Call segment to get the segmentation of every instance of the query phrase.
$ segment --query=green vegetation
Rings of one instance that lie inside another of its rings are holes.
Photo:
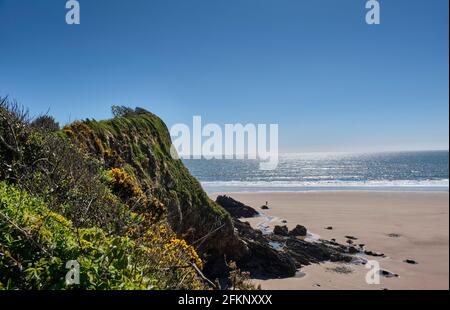
[[[82,150],[100,161],[107,169],[126,172],[145,194],[156,198],[166,206],[167,219],[178,235],[182,235],[187,241],[194,244],[202,242],[199,250],[203,253],[214,253],[218,256],[222,255],[226,249],[231,253],[231,249],[239,250],[242,246],[234,235],[233,225],[228,214],[208,197],[197,180],[191,176],[181,160],[172,158],[170,151],[171,145],[171,139],[167,128],[159,117],[141,108],[132,109],[123,107],[113,107],[115,118],[103,121],[87,120],[83,122],[76,122],[63,128],[63,133]],[[136,200],[136,194],[134,199],[129,195],[131,200]]]
[[[182,267],[191,261],[201,266],[201,262],[194,252],[182,253],[187,250],[192,251],[192,248],[184,244],[178,247],[174,237],[161,250],[160,246],[165,242],[163,235],[156,236],[154,232],[146,245],[140,240],[133,240],[130,234],[123,236],[109,236],[99,228],[77,229],[64,217],[50,210],[41,199],[32,197],[5,182],[0,182],[0,189],[0,255],[0,288],[9,289],[58,289],[71,288],[65,284],[65,275],[68,271],[65,267],[66,261],[75,260],[80,264],[80,285],[76,288],[89,289],[154,289],[177,288],[199,288],[203,287],[192,270],[187,269],[183,272],[178,272],[176,267]],[[188,278],[183,284],[180,277]]]
[[[192,177],[181,161],[170,155],[171,139],[165,124],[155,115],[140,108],[113,107],[114,118],[104,121],[87,120],[73,123],[61,129],[52,117],[44,115],[32,120],[21,106],[4,98],[0,98],[0,231],[0,288],[13,289],[202,289],[216,286],[200,272],[206,263],[223,262],[224,255],[233,260],[245,246],[235,233],[230,216],[207,196],[196,179]],[[66,262],[75,260],[81,265],[80,285],[67,286],[65,282]],[[237,283],[250,288],[245,279]]]
[[[13,102],[0,98],[0,232],[0,287],[7,289],[61,289],[65,288],[98,289],[202,289],[207,287],[199,272],[204,263],[194,248],[174,233],[165,216],[165,205],[153,194],[142,190],[134,173],[130,174],[121,168],[111,168],[85,150],[72,143],[64,132],[57,130],[57,124],[49,117],[41,117],[32,122],[28,118],[26,111]],[[65,263],[75,259],[81,266],[80,285],[67,287],[65,281],[66,270]],[[72,128],[81,134],[91,134],[82,123],[75,123]],[[100,152],[103,141],[93,140]]]

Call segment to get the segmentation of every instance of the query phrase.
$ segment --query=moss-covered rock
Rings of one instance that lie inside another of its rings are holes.
[[[204,264],[193,246],[175,234],[164,217],[165,204],[138,182],[133,166],[127,164],[116,154],[106,147],[94,131],[84,123],[78,122],[63,132],[54,132],[30,122],[24,109],[0,97],[0,289],[65,289],[64,276],[67,271],[64,264],[69,260],[77,260],[82,267],[80,284],[75,288],[98,289],[192,289],[205,288],[203,279],[197,272]],[[111,158],[116,158],[115,168],[105,168],[105,157],[111,162]],[[67,137],[79,136],[82,143],[73,144]]]
[[[101,161],[107,169],[119,169],[126,172],[139,186],[142,192],[150,198],[156,198],[166,206],[167,218],[172,228],[179,236],[195,246],[199,252],[208,257],[212,261],[226,254],[230,258],[237,259],[247,251],[243,242],[236,236],[232,221],[228,213],[208,197],[197,180],[191,175],[180,159],[171,158],[171,139],[168,129],[161,119],[155,115],[142,109],[137,109],[135,113],[129,113],[124,117],[116,117],[112,119],[103,121],[87,120],[83,122],[77,122],[63,128],[63,132],[78,146]]]

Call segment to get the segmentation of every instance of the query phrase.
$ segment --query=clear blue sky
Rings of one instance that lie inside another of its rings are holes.
[[[61,123],[89,117],[100,119],[110,117],[110,105],[142,106],[161,116],[169,126],[177,122],[192,123],[192,115],[201,115],[205,122],[226,123],[278,123],[280,127],[280,148],[285,151],[353,151],[399,149],[448,149],[449,127],[448,0],[381,0],[381,26],[370,26],[365,23],[365,0],[81,0],[81,26],[65,25],[65,0],[0,0],[0,95],[8,95],[30,108],[33,115],[49,110]]]

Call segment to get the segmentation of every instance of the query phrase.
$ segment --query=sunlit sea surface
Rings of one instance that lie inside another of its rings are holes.
[[[206,191],[210,193],[219,192],[226,192],[293,191],[324,190],[361,190],[390,191],[449,191],[449,180],[448,151],[421,151],[414,152],[358,153],[326,153],[280,154],[278,167],[271,171],[259,170],[259,161],[253,160],[190,159],[183,161],[193,175],[199,180]]]

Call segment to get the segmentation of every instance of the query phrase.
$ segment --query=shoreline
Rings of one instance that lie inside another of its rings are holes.
[[[254,208],[260,212],[265,201],[269,201],[269,210],[263,210],[264,216],[272,218],[266,223],[269,230],[276,225],[286,225],[291,229],[297,224],[306,226],[309,232],[325,240],[335,239],[344,244],[348,235],[357,237],[356,244],[363,243],[369,249],[386,255],[380,258],[362,255],[365,259],[378,261],[383,269],[399,275],[399,277],[391,278],[382,277],[380,285],[368,285],[365,281],[365,276],[368,271],[364,265],[327,263],[304,266],[297,272],[303,276],[284,279],[255,280],[256,284],[261,284],[263,289],[434,289],[449,289],[449,221],[448,192],[395,192],[353,191],[326,191],[320,190],[303,192],[233,192],[225,194]],[[253,227],[261,227],[263,217],[245,218]],[[416,265],[405,263],[407,259],[417,261]],[[219,193],[209,195],[214,199]],[[326,227],[333,227],[329,231]]]
[[[354,188],[348,189],[316,189],[294,190],[263,190],[257,191],[253,190],[235,191],[222,191],[224,190],[210,192],[204,189],[210,197],[215,197],[219,195],[228,195],[251,194],[275,194],[280,193],[284,194],[303,193],[339,193],[343,192],[350,193],[348,192],[355,193],[450,193],[450,188],[446,187],[445,189],[427,189],[413,190],[415,189],[408,190],[398,189],[400,190],[378,189],[358,189]]]

